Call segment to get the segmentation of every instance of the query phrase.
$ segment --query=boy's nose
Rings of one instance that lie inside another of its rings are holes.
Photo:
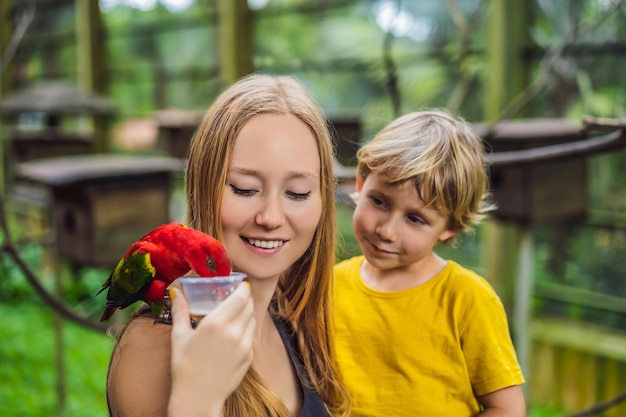
[[[382,223],[377,227],[375,231],[382,241],[387,241],[392,242],[396,240],[398,235],[397,229],[394,220],[389,220],[383,223]]]

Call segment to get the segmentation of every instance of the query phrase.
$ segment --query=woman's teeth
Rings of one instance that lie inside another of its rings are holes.
[[[257,240],[253,239],[247,239],[250,244],[256,247],[263,248],[272,249],[278,247],[282,245],[284,241],[280,240],[266,241]]]

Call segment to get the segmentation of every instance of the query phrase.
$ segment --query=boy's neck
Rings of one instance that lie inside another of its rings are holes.
[[[381,269],[374,266],[365,259],[362,264],[360,270],[361,281],[367,286],[375,290],[385,292],[400,291],[416,287],[424,284],[438,275],[447,265],[447,261],[443,259],[433,252],[431,255],[417,263],[400,268],[388,269]]]

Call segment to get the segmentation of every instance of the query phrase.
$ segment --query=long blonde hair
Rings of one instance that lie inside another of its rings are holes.
[[[317,103],[302,83],[293,77],[252,74],[241,79],[220,95],[209,109],[195,133],[189,151],[185,180],[188,203],[188,224],[222,240],[221,201],[225,186],[227,169],[236,139],[244,125],[254,116],[262,114],[289,114],[297,117],[309,126],[317,141],[321,170],[322,213],[313,241],[303,256],[294,263],[281,277],[272,304],[273,314],[288,321],[293,328],[299,351],[310,381],[310,388],[319,394],[333,415],[348,415],[350,406],[345,388],[340,378],[336,364],[330,326],[332,271],[335,249],[335,211],[333,165],[333,148],[326,121]],[[236,391],[226,400],[225,417],[254,416],[286,416],[290,415],[278,397],[266,387],[252,367]]]

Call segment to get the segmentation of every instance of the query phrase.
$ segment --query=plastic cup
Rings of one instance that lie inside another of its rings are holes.
[[[181,277],[178,279],[181,283],[184,295],[188,302],[190,314],[200,316],[208,314],[232,293],[247,275],[239,272],[233,272],[228,276],[206,277]]]

